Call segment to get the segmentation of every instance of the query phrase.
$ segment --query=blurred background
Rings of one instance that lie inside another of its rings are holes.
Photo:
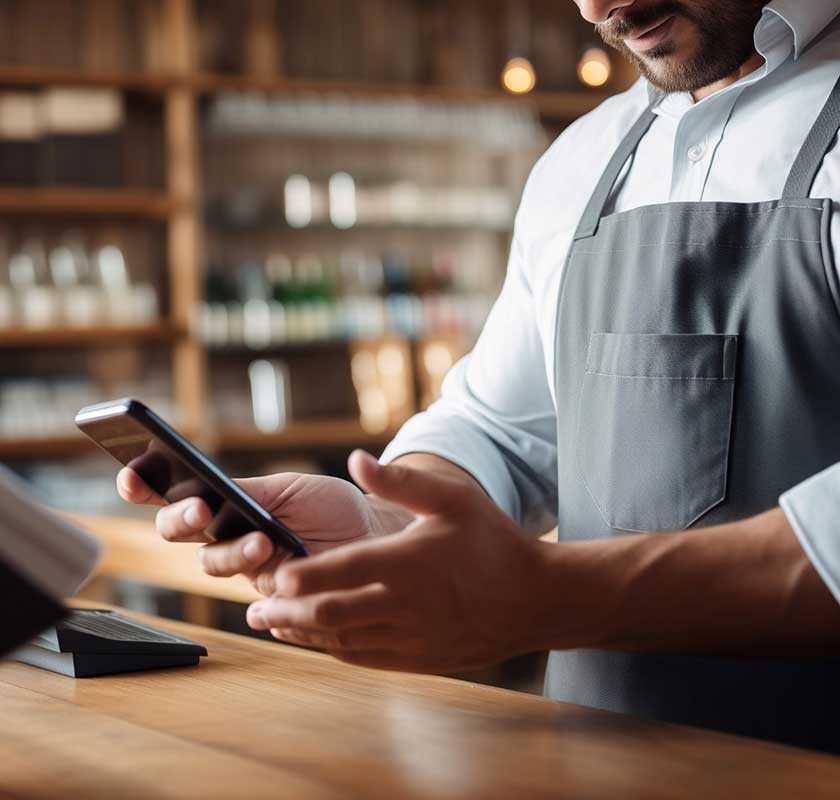
[[[25,477],[48,503],[68,511],[111,515],[150,514],[121,504],[114,489],[115,465],[73,429],[73,415],[84,404],[130,395],[144,400],[237,476],[291,470],[346,476],[345,456],[358,445],[379,453],[402,422],[435,399],[446,371],[472,345],[503,280],[515,211],[530,167],[565,126],[637,77],[613,52],[607,53],[569,0],[0,0],[0,460]],[[131,606],[164,612],[182,601],[124,581],[115,598]],[[222,624],[225,614],[216,607],[201,618]]]

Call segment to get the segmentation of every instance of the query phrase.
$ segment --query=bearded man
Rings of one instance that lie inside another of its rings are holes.
[[[268,597],[249,608],[248,623],[291,642],[324,648],[343,660],[375,667],[440,672],[482,665],[531,650],[551,649],[545,694],[560,700],[840,752],[840,509],[840,220],[831,199],[840,193],[840,2],[832,0],[576,0],[582,15],[644,75],[637,84],[570,126],[533,169],[519,210],[506,283],[474,351],[451,371],[440,402],[408,422],[378,462],[360,451],[351,456],[350,471],[368,495],[337,479],[284,475],[250,479],[245,486],[319,554],[288,563],[261,532],[203,549],[204,566],[213,575],[245,573]],[[168,539],[200,539],[211,511],[195,498],[161,509],[157,526]],[[132,503],[155,500],[134,473],[123,471],[119,489]],[[528,538],[557,524],[557,544]]]

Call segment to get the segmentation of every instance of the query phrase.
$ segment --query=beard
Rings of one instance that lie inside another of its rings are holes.
[[[635,9],[631,6],[617,14],[615,19],[595,25],[596,30],[605,43],[615,48],[638,69],[649,82],[664,92],[691,92],[714,83],[736,72],[755,53],[753,33],[767,0],[690,0],[664,0],[656,5]],[[684,18],[694,25],[698,33],[695,52],[687,58],[679,59],[675,57],[676,47],[672,42],[666,41],[642,54],[636,53],[625,44],[624,38],[672,15]]]

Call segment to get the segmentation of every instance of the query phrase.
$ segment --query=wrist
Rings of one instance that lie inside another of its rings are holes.
[[[534,614],[529,627],[532,635],[528,651],[603,647],[614,635],[610,625],[616,620],[621,596],[620,588],[610,573],[600,542],[564,542],[556,543],[537,541],[533,543],[536,554],[535,579],[526,589],[533,599]]]

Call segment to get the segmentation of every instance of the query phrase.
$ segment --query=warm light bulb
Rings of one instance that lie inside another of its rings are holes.
[[[578,64],[578,76],[582,83],[588,86],[595,87],[603,86],[609,80],[611,73],[611,65],[608,54],[602,48],[590,48],[585,51]]]
[[[521,57],[517,57],[509,60],[503,70],[502,79],[502,83],[505,89],[510,92],[516,94],[524,94],[533,90],[536,85],[536,74],[533,66],[528,59]]]

